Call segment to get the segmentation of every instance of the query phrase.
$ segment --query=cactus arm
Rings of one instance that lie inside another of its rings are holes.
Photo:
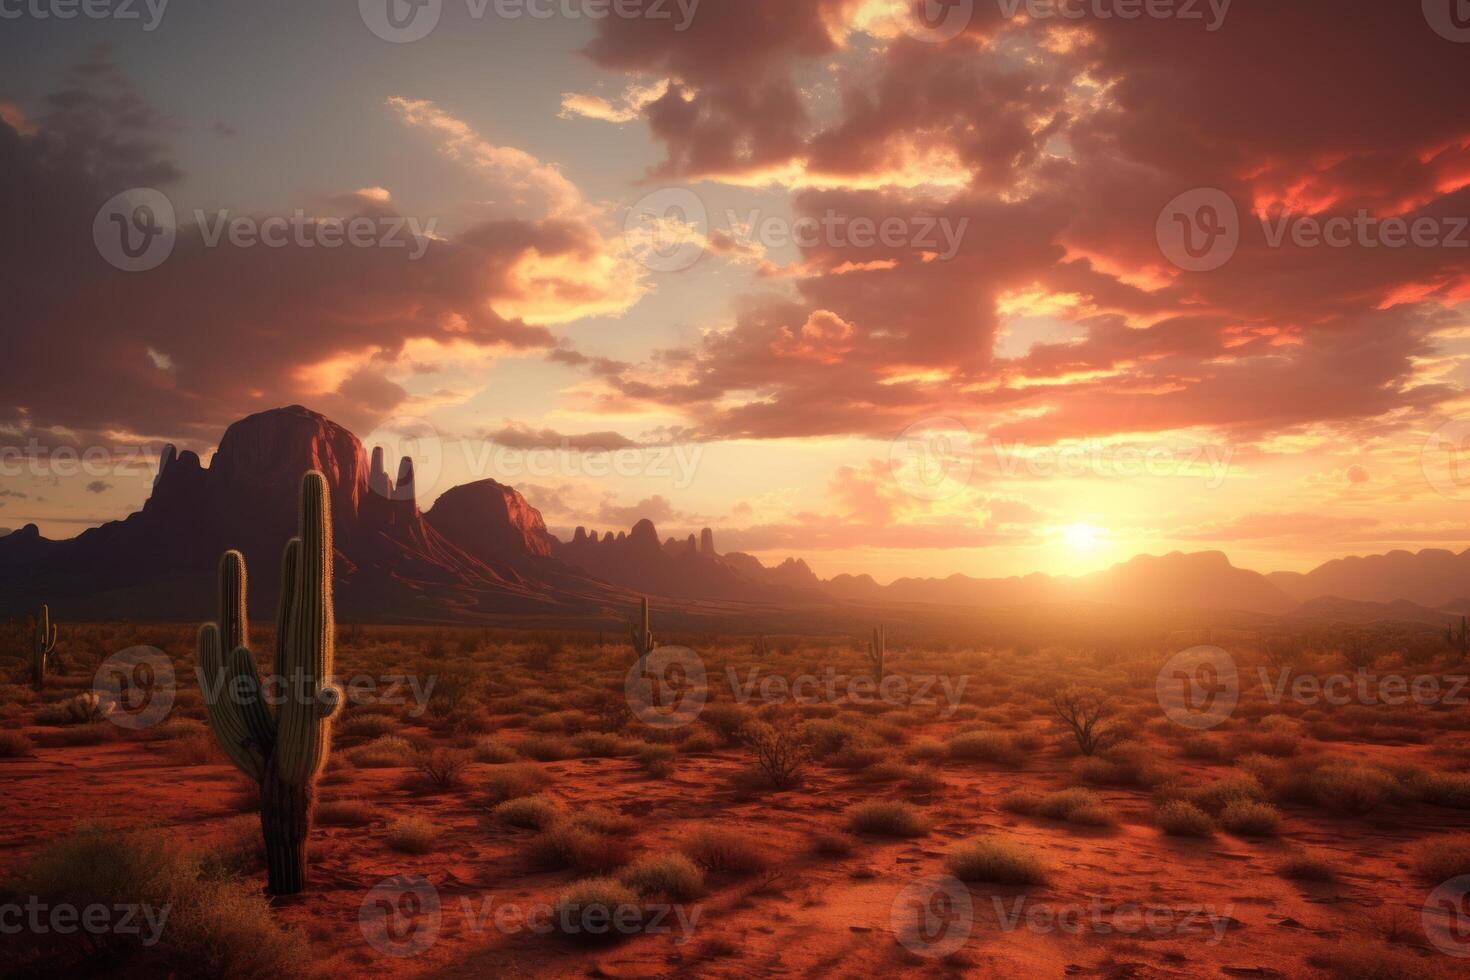
[[[213,623],[205,623],[198,632],[198,663],[209,725],[226,756],[246,775],[259,783],[266,769],[265,755],[253,737],[223,660],[219,627]]]
[[[287,691],[279,710],[273,769],[280,780],[293,787],[312,782],[327,760],[331,719],[341,702],[341,692],[330,685],[335,637],[332,592],[332,565],[333,551],[330,504],[325,477],[314,470],[304,477],[301,492],[300,542],[294,575],[295,595],[284,623]]]
[[[226,654],[240,647],[249,646],[249,631],[247,605],[248,576],[244,557],[239,551],[231,550],[221,556],[218,571],[219,603],[219,626],[221,649]]]
[[[275,663],[274,669],[278,683],[284,683],[287,676],[287,656],[286,651],[287,625],[292,619],[294,605],[297,599],[296,579],[300,557],[300,538],[292,538],[284,549],[282,561],[280,593],[277,616]]]
[[[632,644],[640,659],[646,657],[654,648],[654,639],[650,627],[649,600],[645,597],[640,600],[640,621],[630,625],[630,633]]]

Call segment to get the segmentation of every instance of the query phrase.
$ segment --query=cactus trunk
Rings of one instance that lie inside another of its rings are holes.
[[[631,640],[640,662],[648,656],[654,648],[655,643],[650,627],[649,601],[645,596],[640,603],[640,622],[631,624],[630,629]]]
[[[331,684],[335,630],[332,593],[332,538],[330,501],[324,475],[314,471],[304,476],[301,489],[300,536],[287,543],[283,558],[274,680],[283,698],[274,713],[266,706],[253,653],[248,649],[247,578],[244,557],[234,550],[222,556],[219,574],[219,623],[204,623],[199,632],[199,666],[210,726],[229,759],[261,786],[261,827],[267,850],[268,890],[276,896],[299,893],[306,879],[306,847],[311,825],[315,780],[325,765],[330,743],[330,721],[341,702],[341,692]]]
[[[49,656],[55,648],[57,636],[57,626],[51,623],[48,605],[42,604],[38,612],[32,642],[32,665],[34,690],[38,692],[43,690]]]

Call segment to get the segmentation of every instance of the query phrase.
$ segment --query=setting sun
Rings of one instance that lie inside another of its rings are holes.
[[[1074,523],[1061,528],[1063,539],[1068,547],[1076,552],[1089,553],[1095,551],[1102,545],[1105,532],[1096,526],[1086,523]]]

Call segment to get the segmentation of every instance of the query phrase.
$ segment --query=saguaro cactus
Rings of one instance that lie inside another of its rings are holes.
[[[43,688],[48,659],[55,647],[57,638],[57,626],[51,622],[48,605],[42,604],[37,614],[32,641],[33,690],[40,692]]]
[[[630,624],[630,631],[632,644],[638,655],[640,662],[653,651],[655,644],[650,628],[649,600],[645,597],[640,600],[640,622]]]
[[[247,572],[244,557],[237,550],[224,553],[219,566],[219,622],[202,624],[199,633],[199,666],[210,725],[227,756],[248,776],[260,783],[261,820],[268,861],[268,892],[278,895],[298,894],[305,885],[306,842],[310,829],[316,779],[327,761],[331,719],[341,704],[342,692],[330,684],[335,633],[332,587],[332,543],[330,502],[325,477],[314,470],[304,476],[301,487],[299,536],[288,543],[284,551],[277,628],[274,687],[279,688],[280,702],[273,712],[261,696],[262,685],[249,644],[247,612]]]
[[[869,643],[869,660],[875,669],[877,681],[881,683],[885,677],[886,659],[886,646],[883,626],[878,626],[873,629],[872,638]]]
[[[1446,625],[1445,639],[1448,646],[1459,654],[1462,658],[1470,654],[1470,619],[1462,616],[1457,630],[1451,625]]]

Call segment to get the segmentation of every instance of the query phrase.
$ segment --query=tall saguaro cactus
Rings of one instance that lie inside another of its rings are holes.
[[[324,475],[313,470],[304,476],[301,487],[299,536],[288,543],[284,551],[276,642],[274,687],[279,688],[279,703],[272,712],[262,696],[262,685],[249,644],[247,612],[247,572],[244,557],[237,550],[224,553],[219,566],[219,622],[202,624],[199,633],[199,665],[210,726],[227,756],[261,787],[261,820],[268,861],[268,892],[278,895],[296,894],[304,888],[307,843],[317,777],[327,761],[331,719],[341,704],[341,692],[330,683],[335,633],[332,587],[332,542],[330,500]]]
[[[640,603],[640,622],[630,624],[630,633],[633,646],[641,662],[654,648],[654,638],[651,632],[649,606],[648,598],[644,597]]]
[[[881,683],[885,677],[886,661],[886,647],[884,631],[882,625],[873,628],[872,638],[869,643],[869,660],[875,669],[877,682]]]
[[[43,688],[48,658],[55,648],[57,637],[57,626],[51,623],[48,606],[42,603],[37,615],[31,646],[34,690],[40,692]]]

